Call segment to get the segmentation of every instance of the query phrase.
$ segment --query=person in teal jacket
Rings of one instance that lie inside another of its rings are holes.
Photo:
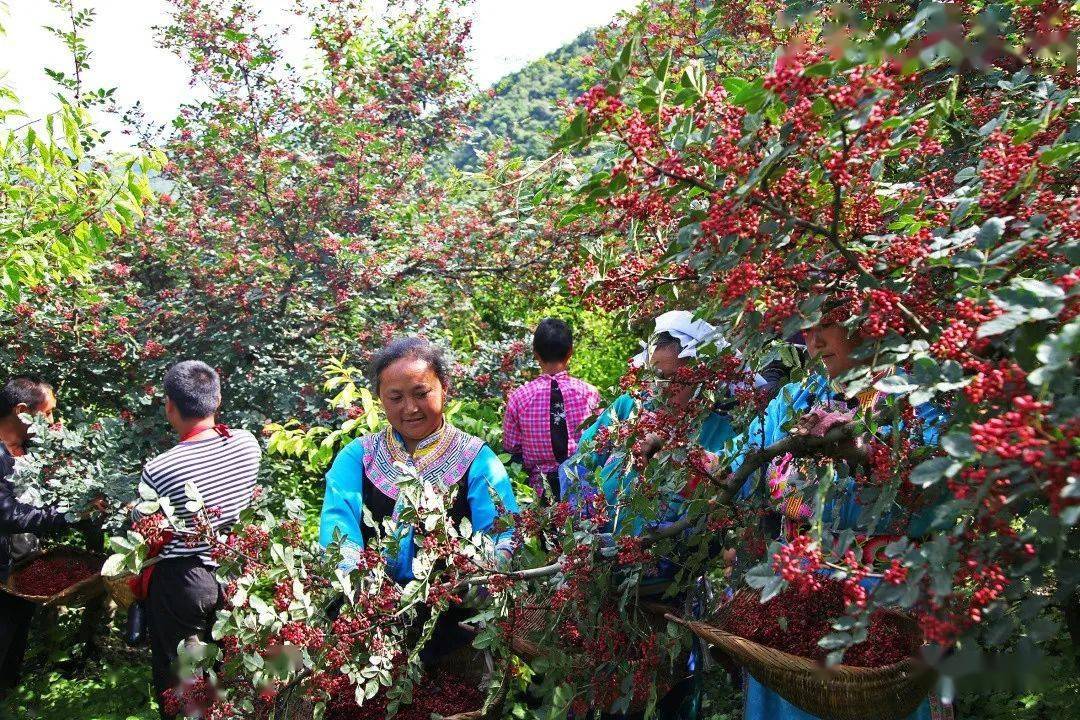
[[[627,421],[643,409],[652,409],[663,402],[670,411],[686,408],[697,389],[696,385],[678,383],[675,379],[677,371],[690,363],[701,346],[712,343],[722,350],[727,344],[712,326],[685,311],[673,311],[659,316],[646,350],[631,360],[638,367],[648,364],[659,378],[657,391],[649,397],[637,398],[630,394],[619,396],[580,437],[579,448],[584,448],[559,466],[561,497],[570,501],[579,513],[588,515],[596,493],[603,493],[608,521],[601,533],[640,535],[648,527],[654,528],[676,520],[682,515],[682,497],[677,494],[662,501],[665,507],[651,520],[628,514],[621,501],[637,479],[632,457],[623,449],[595,448],[595,441],[600,430]],[[657,709],[658,716],[678,720],[691,720],[698,716],[702,684],[701,666],[696,653],[687,667],[689,676],[680,679],[661,700]],[[734,434],[729,416],[715,409],[704,420],[697,434],[697,445],[708,451],[719,454]],[[675,574],[677,566],[671,559],[660,559],[654,571],[642,581],[640,592],[644,596],[661,592]],[[648,457],[661,450],[660,437],[647,437],[640,451]],[[633,716],[600,714],[603,720]],[[594,480],[597,467],[601,470],[598,483]]]
[[[643,408],[650,409],[662,401],[670,409],[686,408],[697,388],[692,385],[678,385],[674,381],[678,369],[690,363],[700,345],[711,343],[723,348],[727,344],[707,322],[696,320],[688,311],[672,311],[658,317],[648,348],[632,360],[638,366],[648,363],[660,378],[662,392],[641,400],[628,393],[617,398],[581,436],[579,447],[588,449],[568,458],[559,469],[562,497],[569,499],[579,513],[588,514],[591,501],[598,491],[603,493],[610,521],[603,530],[615,534],[628,532],[638,536],[646,527],[646,520],[639,516],[628,517],[621,511],[620,502],[637,478],[632,459],[625,449],[610,450],[594,447],[594,440],[601,429],[630,419]],[[708,452],[719,453],[734,434],[730,419],[725,413],[713,410],[705,419],[697,435],[697,443]],[[680,514],[681,497],[665,499],[667,507],[652,525],[674,521]],[[659,437],[651,436],[644,439],[641,450],[647,457],[661,450]],[[595,468],[601,468],[599,484],[593,485]]]
[[[788,428],[797,417],[812,418],[812,422],[799,424],[814,434],[823,434],[829,427],[846,420],[854,410],[833,385],[833,380],[859,363],[853,355],[860,341],[836,322],[826,322],[806,332],[807,350],[824,364],[825,372],[785,386],[736,443],[744,452],[771,445],[789,435]],[[768,493],[773,505],[782,517],[782,535],[789,537],[798,533],[812,515],[813,487],[799,487],[797,461],[786,456],[776,459],[764,470],[763,488],[752,475],[740,490],[739,499],[746,500],[757,486]],[[890,521],[888,512],[876,528],[867,528],[862,519],[867,504],[860,503],[854,478],[843,478],[823,509],[823,525],[834,531],[849,529],[868,536],[883,534]],[[820,720],[793,705],[746,673],[744,688],[744,720]],[[943,416],[933,405],[925,404],[914,408],[922,429],[922,441],[927,444],[937,444]],[[941,720],[949,716],[948,709],[928,700],[907,720]],[[933,513],[930,508],[906,520],[905,534],[918,537],[928,526]],[[865,409],[875,406],[881,394],[871,388],[856,396],[852,403]],[[744,457],[738,456],[731,466],[732,472],[741,466]],[[870,591],[876,580],[867,579],[863,584]]]
[[[402,466],[410,467],[430,484],[458,491],[448,509],[449,519],[460,526],[461,519],[468,518],[474,531],[489,533],[494,541],[494,563],[505,564],[511,549],[512,529],[494,533],[493,526],[500,513],[517,513],[518,506],[508,474],[498,457],[483,441],[456,428],[444,419],[443,406],[449,384],[448,364],[440,349],[424,339],[408,338],[395,341],[375,355],[371,364],[371,383],[387,415],[390,427],[354,440],[339,452],[328,473],[320,523],[320,543],[325,547],[340,538],[344,569],[354,569],[365,545],[375,537],[376,529],[363,521],[365,508],[379,528],[385,520],[396,521],[401,510],[398,483],[403,474]],[[457,624],[472,614],[471,610],[453,607],[441,615],[422,656],[429,661],[470,641]],[[417,528],[396,523],[393,548],[386,557],[390,574],[402,585],[412,580]]]

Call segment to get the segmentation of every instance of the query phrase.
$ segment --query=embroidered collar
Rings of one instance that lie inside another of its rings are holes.
[[[397,434],[389,426],[383,431],[365,436],[361,440],[364,451],[364,473],[373,485],[392,500],[396,500],[399,493],[398,481],[402,473],[402,466],[413,468],[427,482],[436,485],[452,486],[463,478],[483,446],[483,441],[464,432],[445,421],[440,430],[420,442],[416,450],[410,454]]]
[[[439,429],[419,442],[415,450],[411,453],[407,450],[401,437],[389,426],[383,431],[385,444],[393,462],[414,466],[421,475],[444,454],[457,439],[457,435],[461,432],[444,422]]]

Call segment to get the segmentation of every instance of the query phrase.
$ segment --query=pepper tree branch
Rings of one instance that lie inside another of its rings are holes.
[[[762,198],[750,196],[746,199],[750,204],[760,207],[783,219],[792,222],[795,226],[823,237],[832,245],[843,258],[847,264],[869,283],[871,287],[881,288],[881,281],[863,267],[857,254],[841,242],[839,235],[839,212],[842,195],[838,187],[834,187],[833,229],[802,218]],[[717,193],[720,188],[702,179],[669,171],[650,161],[627,144],[634,153],[636,158],[659,174],[677,182],[695,187],[711,193]],[[920,337],[929,340],[931,335],[928,329],[916,315],[903,302],[897,302],[897,309]]]
[[[789,453],[795,456],[825,456],[864,464],[869,460],[866,452],[854,445],[852,441],[862,432],[862,423],[850,422],[830,430],[823,435],[791,435],[771,445],[748,454],[743,463],[721,486],[718,499],[721,504],[731,506],[735,493],[752,474],[776,457]],[[485,584],[501,578],[516,581],[534,580],[556,575],[563,568],[559,562],[523,570],[467,577],[458,584],[459,588]],[[661,540],[678,535],[691,528],[701,519],[700,515],[687,515],[677,521],[658,529],[645,533],[641,537],[641,545],[648,546]]]

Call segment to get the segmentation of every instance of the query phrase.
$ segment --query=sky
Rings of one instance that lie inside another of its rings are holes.
[[[79,5],[91,4],[98,11],[87,40],[92,52],[90,77],[84,80],[85,87],[116,87],[116,99],[124,108],[141,100],[148,117],[162,124],[172,119],[180,103],[193,96],[184,67],[171,53],[156,47],[152,27],[166,21],[167,0],[82,0]],[[607,23],[618,11],[635,5],[637,0],[475,0],[469,13],[473,16],[472,59],[474,78],[481,87],[489,86],[504,75],[565,44],[587,29]],[[61,23],[63,18],[48,0],[0,0],[0,23],[7,32],[0,37],[0,82],[13,88],[22,101],[24,110],[33,118],[55,109],[54,86],[42,71],[43,66],[67,71],[70,62],[57,41],[43,29],[44,25]],[[296,17],[287,12],[293,0],[254,0],[268,22],[279,25],[294,23]],[[286,56],[301,64],[306,51],[301,37],[284,48]],[[125,141],[119,133],[112,133],[114,149],[121,149]],[[102,127],[115,128],[115,121],[103,117]]]

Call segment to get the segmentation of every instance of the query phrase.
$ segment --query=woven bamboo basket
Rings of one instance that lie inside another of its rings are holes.
[[[487,678],[487,664],[483,658],[483,653],[469,646],[465,646],[445,656],[437,662],[436,669],[449,671],[475,680],[478,685]],[[499,693],[485,711],[483,707],[443,717],[443,720],[497,720],[503,717],[503,710],[509,686],[504,677]],[[314,715],[314,707],[311,702],[298,697],[290,700],[286,703],[284,720],[311,720]],[[269,708],[264,708],[261,714],[257,712],[258,717],[270,717]]]
[[[110,597],[113,601],[120,609],[125,610],[129,608],[135,601],[135,597],[130,587],[129,582],[134,576],[130,574],[115,576],[102,576],[103,582]]]
[[[744,668],[757,680],[800,709],[826,720],[900,720],[910,715],[926,698],[936,679],[935,671],[914,655],[922,641],[919,629],[912,619],[898,612],[883,611],[911,641],[911,656],[897,663],[877,668],[858,667],[843,665],[824,667],[812,660],[771,648],[727,632],[723,628],[725,618],[721,616],[716,624],[684,619],[668,613],[667,618],[685,626],[699,637],[713,645],[714,652],[722,653]]]
[[[100,567],[104,562],[103,556],[77,548],[61,545],[46,550],[33,556],[15,568],[3,586],[5,592],[28,601],[48,607],[81,607],[104,594],[106,590],[101,575],[97,573],[77,582],[50,596],[32,595],[16,590],[16,581],[33,563],[56,558],[75,558],[93,561]]]
[[[513,635],[510,639],[511,651],[525,662],[530,662],[548,653],[550,649],[536,641],[548,628],[550,617],[550,610],[545,606],[537,604],[526,604],[523,608],[521,620],[513,629]],[[667,622],[665,613],[670,607],[656,603],[643,603],[642,607],[647,611],[647,618],[651,625],[659,632],[663,630]],[[673,686],[675,679],[667,665],[661,665],[658,681],[661,696]],[[631,702],[627,712],[634,713],[644,709],[645,703]]]

